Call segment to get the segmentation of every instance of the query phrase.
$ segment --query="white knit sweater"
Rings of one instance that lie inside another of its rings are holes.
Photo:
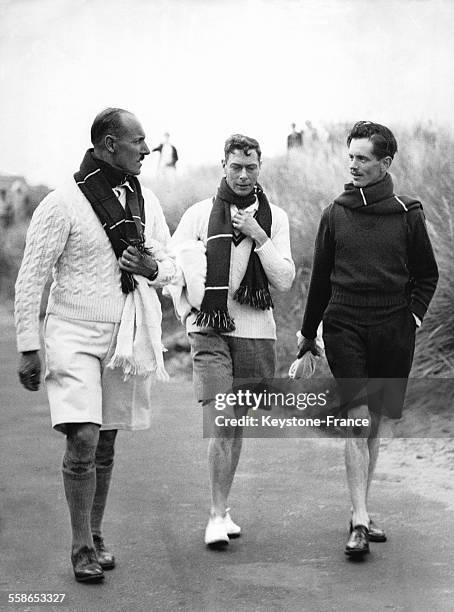
[[[46,311],[65,318],[107,322],[120,322],[125,296],[121,290],[121,274],[115,254],[106,233],[89,202],[72,178],[59,188],[49,194],[38,206],[33,216],[28,230],[24,255],[16,283],[15,318],[17,337],[17,347],[20,352],[39,349],[39,313],[41,297],[47,279],[52,269],[53,279]],[[170,235],[159,201],[151,191],[143,188],[146,224],[145,231],[146,245],[152,238],[165,245],[169,243]],[[159,265],[158,277],[149,285],[162,286],[170,281],[175,273],[175,265],[172,258],[166,257]]]
[[[252,240],[246,237],[236,248],[232,241],[230,264],[228,299],[227,304],[229,312],[235,322],[236,329],[226,335],[245,338],[276,339],[276,329],[272,309],[263,311],[247,305],[243,305],[233,299],[233,295],[238,288],[245,274],[253,244]],[[269,283],[271,287],[279,291],[289,290],[295,275],[295,267],[291,255],[288,216],[280,207],[270,204],[272,215],[271,237],[263,245],[255,250],[260,259]],[[171,240],[171,247],[175,248],[189,240],[202,240],[206,247],[207,239],[208,223],[213,203],[212,197],[197,203],[190,207],[184,214]],[[200,332],[204,329],[195,325],[195,314],[191,313],[186,319],[186,326],[187,332]]]

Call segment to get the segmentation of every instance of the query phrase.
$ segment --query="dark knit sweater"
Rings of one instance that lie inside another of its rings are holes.
[[[347,184],[343,193],[323,211],[316,240],[313,267],[302,327],[302,335],[308,338],[314,338],[319,324],[329,304],[330,315],[337,311],[361,323],[369,324],[408,306],[422,321],[435,290],[438,278],[438,270],[427,231],[421,202],[408,197],[394,195],[391,176],[387,174],[380,182],[361,188]]]

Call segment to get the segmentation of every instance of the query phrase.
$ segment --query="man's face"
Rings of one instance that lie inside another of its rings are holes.
[[[123,134],[119,137],[113,137],[112,165],[124,171],[128,174],[136,175],[140,174],[143,158],[150,153],[150,151],[145,141],[145,134],[141,125],[134,115],[125,113],[121,115],[121,121],[124,129]]]
[[[359,187],[364,187],[370,184],[377,182],[383,178],[387,171],[392,160],[389,156],[379,160],[373,153],[373,142],[367,138],[360,138],[352,140],[349,146],[349,157],[350,161],[349,166],[353,181],[354,186]]]
[[[239,196],[245,196],[252,192],[259,176],[261,166],[256,149],[251,149],[247,155],[243,150],[236,149],[230,153],[227,159],[223,161],[223,166],[227,183],[232,190]]]

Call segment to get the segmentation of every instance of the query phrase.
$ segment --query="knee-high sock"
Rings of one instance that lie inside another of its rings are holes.
[[[74,551],[85,545],[93,548],[93,543],[90,525],[90,517],[96,485],[96,476],[94,462],[84,463],[78,462],[77,464],[66,456],[65,457],[62,470],[65,493],[70,514],[73,541],[72,543]]]
[[[96,488],[91,511],[91,528],[92,534],[101,535],[102,531],[101,527],[108,493],[110,484],[113,466],[113,462],[108,466],[96,466]]]

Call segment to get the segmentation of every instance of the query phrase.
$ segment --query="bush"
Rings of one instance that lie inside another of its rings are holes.
[[[0,226],[0,296],[3,301],[13,299],[14,295],[14,287],[15,281],[22,257],[25,244],[25,238],[28,221],[19,223],[16,223],[5,228]]]

